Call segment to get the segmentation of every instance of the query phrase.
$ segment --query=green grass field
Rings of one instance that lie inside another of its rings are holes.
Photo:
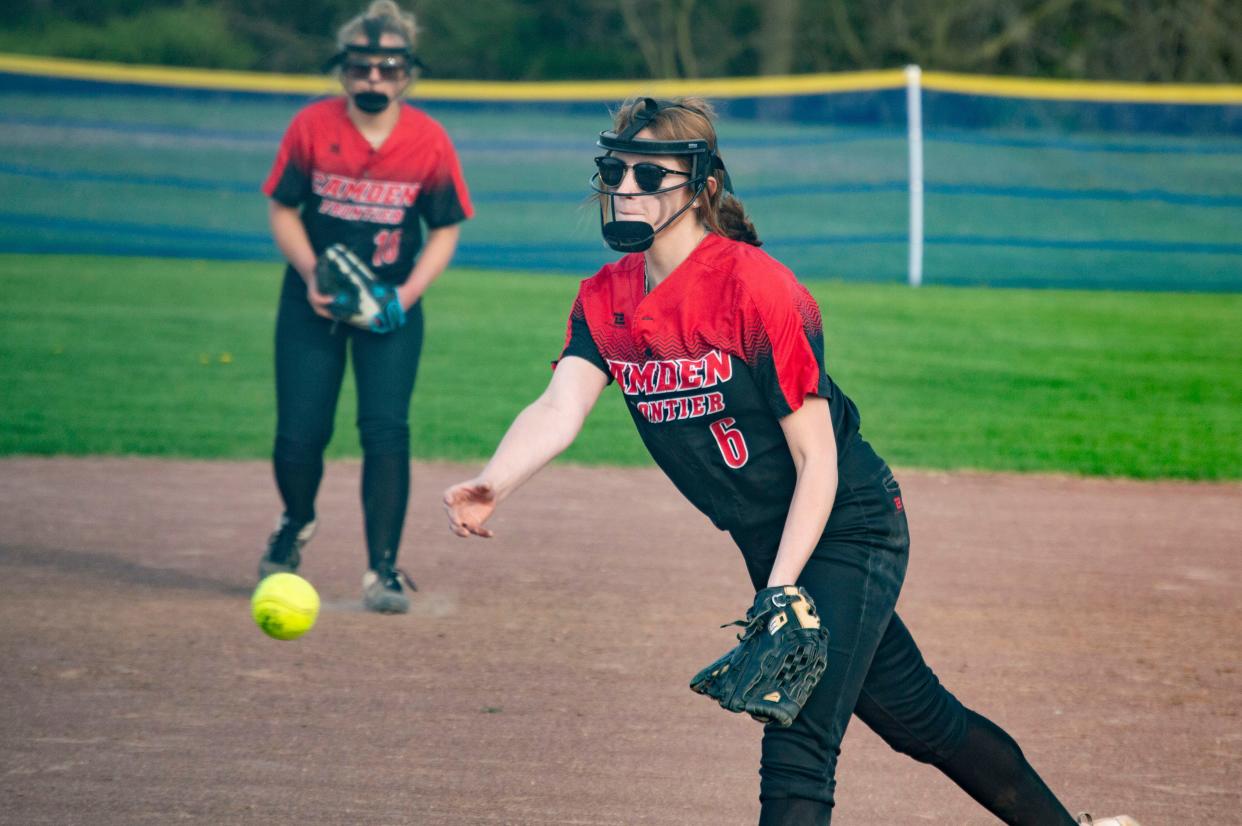
[[[1240,479],[1242,466],[1242,294],[1212,295],[902,287],[817,281],[808,283],[824,310],[830,372],[863,411],[863,433],[895,466],[1060,472],[1145,478]],[[273,425],[272,332],[280,268],[272,264],[113,258],[4,255],[0,257],[0,377],[6,403],[0,408],[0,454],[123,454],[212,458],[262,458],[269,454]],[[478,461],[489,455],[510,420],[547,383],[550,359],[558,354],[577,280],[559,276],[455,270],[443,276],[426,299],[427,341],[412,416],[415,454],[420,457]],[[566,459],[576,462],[634,464],[648,461],[616,390],[608,390]],[[357,456],[352,386],[346,382],[330,457]]]

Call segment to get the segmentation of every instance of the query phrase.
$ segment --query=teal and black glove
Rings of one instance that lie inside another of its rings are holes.
[[[320,293],[333,298],[328,310],[335,319],[375,333],[388,333],[400,328],[405,322],[406,316],[395,287],[377,279],[372,271],[350,250],[342,244],[334,244],[326,249],[318,259],[316,267],[316,286]]]

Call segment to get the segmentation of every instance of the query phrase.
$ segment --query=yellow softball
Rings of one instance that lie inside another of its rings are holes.
[[[268,636],[280,640],[295,640],[310,630],[316,620],[320,604],[319,596],[311,584],[300,576],[290,573],[275,573],[263,579],[254,592],[251,602],[252,616],[255,622]]]

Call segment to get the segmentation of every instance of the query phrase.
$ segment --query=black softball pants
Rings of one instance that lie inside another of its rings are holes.
[[[762,744],[760,797],[763,804],[760,826],[825,826],[831,819],[839,748],[852,715],[856,715],[894,749],[939,769],[1006,823],[1049,826],[1074,822],[1026,761],[1016,743],[994,724],[962,705],[936,678],[895,609],[907,567],[909,535],[900,489],[887,466],[859,439],[843,454],[837,499],[825,533],[797,582],[811,594],[830,637],[828,663],[824,677],[791,727],[766,725]],[[781,534],[781,524],[764,529],[734,532],[756,591],[766,586]]]
[[[351,355],[357,396],[357,424],[363,454],[362,499],[370,568],[378,569],[395,562],[409,494],[409,410],[421,353],[424,329],[421,302],[410,309],[404,327],[387,334],[376,334],[322,318],[309,307],[302,279],[287,271],[280,299],[275,333],[277,424],[273,458],[275,474],[288,516],[301,524],[315,519],[314,502],[323,470],[323,454],[333,434],[337,405],[347,362]]]

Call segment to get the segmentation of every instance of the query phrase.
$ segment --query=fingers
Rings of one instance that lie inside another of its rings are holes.
[[[448,515],[450,530],[456,535],[464,538],[472,535],[484,538],[491,538],[494,534],[490,529],[483,526],[481,522],[459,517],[451,508],[445,508]]]
[[[483,525],[494,509],[494,494],[490,485],[471,481],[453,486],[446,490],[443,499],[443,504],[449,523],[450,530],[459,537],[478,536],[484,538],[490,538],[495,534]]]
[[[332,299],[320,293],[312,286],[308,284],[307,291],[307,299],[310,306],[315,314],[328,319],[334,319],[327,307],[331,304]]]
[[[306,284],[308,299],[312,305],[325,307],[331,304],[333,300],[333,295],[328,294],[321,292],[313,281],[308,281]]]

